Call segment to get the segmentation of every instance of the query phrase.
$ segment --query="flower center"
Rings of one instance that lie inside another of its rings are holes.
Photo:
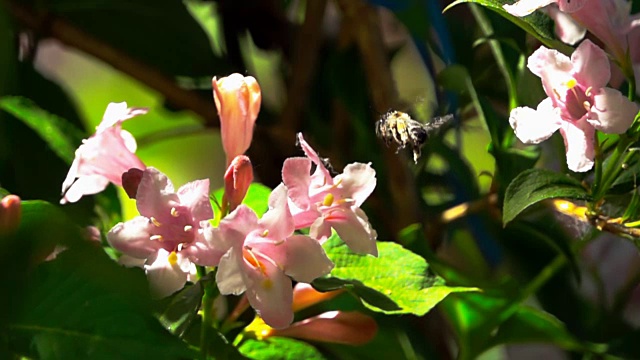
[[[585,89],[580,86],[575,79],[571,78],[566,84],[567,89],[563,100],[561,96],[557,97],[559,101],[564,102],[565,107],[562,112],[565,118],[569,120],[576,120],[580,119],[590,110],[592,102],[592,93],[590,87]]]

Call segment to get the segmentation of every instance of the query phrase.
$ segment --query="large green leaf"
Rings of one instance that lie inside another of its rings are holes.
[[[22,121],[38,134],[60,158],[69,164],[73,161],[77,145],[82,137],[82,132],[73,125],[64,119],[43,110],[29,100],[21,97],[4,97],[0,99],[0,108],[6,111]]]
[[[363,300],[364,304],[372,310],[389,314],[404,314],[409,313],[421,316],[426,313],[451,293],[460,292],[476,291],[476,288],[446,286],[443,279],[428,272],[428,265],[426,260],[395,243],[387,242],[378,242],[379,256],[355,254],[334,234],[323,246],[331,260],[336,264],[329,276],[314,280],[313,285],[320,290],[330,290],[345,287],[350,289]]]
[[[239,348],[240,352],[245,356],[251,359],[262,360],[296,360],[300,359],[317,360],[322,360],[326,358],[315,348],[308,343],[292,339],[281,337],[273,337],[262,341],[253,339],[248,340],[243,342]]]
[[[559,41],[554,39],[551,30],[551,23],[549,18],[539,12],[535,12],[528,16],[522,18],[511,15],[503,9],[503,5],[512,3],[515,1],[483,0],[457,0],[448,5],[443,11],[444,12],[457,5],[464,3],[472,3],[484,6],[498,13],[511,21],[535,37],[548,47],[554,48],[566,54],[571,53],[571,47]]]
[[[515,218],[517,215],[530,206],[545,199],[554,198],[583,199],[584,200],[589,199],[589,195],[580,182],[566,175],[542,169],[530,169],[523,172],[514,179],[509,185],[506,190],[503,208],[503,224],[505,225]]]
[[[3,253],[20,260],[7,259],[14,267],[10,273],[22,280],[22,285],[3,282],[11,296],[9,303],[12,312],[0,325],[0,331],[4,339],[10,339],[9,348],[15,353],[43,359],[67,359],[72,358],[95,359],[126,359],[153,358],[172,359],[193,356],[185,344],[167,332],[151,314],[151,301],[144,273],[139,269],[124,268],[111,260],[97,243],[84,239],[80,231],[57,207],[44,202],[23,202],[23,216],[19,230],[14,236],[2,238]],[[55,244],[67,248],[53,261],[41,262]]]

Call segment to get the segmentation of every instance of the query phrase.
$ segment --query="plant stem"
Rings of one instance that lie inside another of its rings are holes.
[[[215,298],[220,294],[215,282],[215,275],[216,269],[207,275],[208,276],[201,279],[204,290],[202,301],[202,320],[200,338],[200,347],[202,358],[204,360],[208,359],[210,341],[212,334],[211,330],[215,327],[214,320],[215,311],[214,304]]]
[[[626,136],[621,136],[618,143],[610,157],[608,159],[607,166],[603,173],[601,180],[598,185],[594,190],[594,203],[602,199],[616,179],[619,174],[622,170],[622,165],[621,158],[631,143],[631,139]]]

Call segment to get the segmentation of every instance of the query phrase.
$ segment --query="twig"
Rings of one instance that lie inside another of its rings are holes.
[[[27,6],[21,5],[14,1],[6,1],[7,7],[14,18],[24,25],[37,31],[41,36],[54,38],[69,46],[73,47],[97,58],[152,88],[160,93],[174,106],[190,110],[201,117],[208,126],[219,127],[216,108],[212,100],[206,100],[195,93],[181,88],[175,84],[173,80],[161,72],[94,37],[87,34],[65,21],[49,13],[45,18]]]

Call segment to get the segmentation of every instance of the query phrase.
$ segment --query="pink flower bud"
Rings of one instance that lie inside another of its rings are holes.
[[[14,195],[6,195],[0,202],[0,235],[6,235],[11,233],[15,231],[18,227],[20,222],[21,214],[21,206],[20,202],[21,200],[18,196]]]
[[[249,147],[252,139],[254,125],[261,105],[261,91],[256,79],[250,76],[245,77],[237,72],[229,76],[220,79],[212,78],[213,95],[220,119],[220,124],[223,147],[227,157],[227,164],[237,156],[245,153]]]
[[[295,323],[288,327],[283,329],[273,329],[264,335],[265,338],[273,336],[289,337],[298,339],[316,341],[353,345],[362,345],[372,340],[376,335],[378,328],[374,319],[364,314],[357,312],[330,311],[308,319]]]
[[[229,166],[224,176],[225,188],[223,203],[228,203],[229,207],[228,210],[233,211],[237,206],[241,204],[253,179],[253,173],[251,161],[246,155],[240,155],[235,157]]]
[[[136,168],[132,168],[122,174],[122,184],[123,188],[131,200],[132,199],[136,199],[136,195],[138,190],[138,187],[143,177],[144,171]]]

